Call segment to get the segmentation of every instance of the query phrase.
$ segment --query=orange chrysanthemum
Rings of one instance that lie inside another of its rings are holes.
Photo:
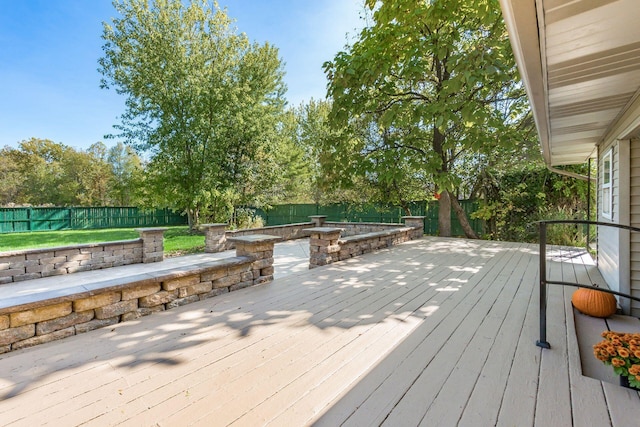
[[[619,357],[615,357],[611,359],[611,364],[615,367],[621,367],[626,365],[625,360]]]
[[[623,358],[628,358],[630,357],[630,353],[629,352],[626,348],[622,347],[619,347],[617,350],[618,355]]]
[[[599,360],[616,368],[619,368],[620,375],[628,376],[631,381],[640,381],[640,333],[633,334],[610,331],[606,331],[601,334],[604,340],[593,346],[594,356]]]
[[[636,364],[633,364],[628,370],[629,374],[634,375],[640,375],[640,365]]]

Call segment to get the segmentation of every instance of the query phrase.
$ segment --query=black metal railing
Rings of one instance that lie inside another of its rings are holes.
[[[640,228],[617,224],[597,221],[577,220],[549,220],[537,222],[539,229],[540,259],[540,299],[539,303],[540,321],[540,339],[536,341],[536,345],[543,348],[549,349],[550,345],[546,338],[546,333],[547,289],[547,285],[552,285],[571,286],[585,288],[595,288],[597,286],[560,281],[547,280],[546,240],[547,238],[547,225],[552,224],[578,224],[602,226],[617,228],[627,230],[633,232],[640,232]],[[600,291],[609,293],[640,302],[640,298],[619,292],[604,288],[596,288]]]

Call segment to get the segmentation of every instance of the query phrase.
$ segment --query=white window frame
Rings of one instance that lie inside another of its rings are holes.
[[[610,220],[612,219],[613,203],[613,163],[612,148],[610,148],[603,157],[602,168],[602,196],[601,213],[603,217]]]

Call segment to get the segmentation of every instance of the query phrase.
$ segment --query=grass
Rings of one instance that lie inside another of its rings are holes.
[[[136,239],[140,237],[137,231],[129,228],[121,229],[87,230],[73,230],[33,232],[0,234],[0,251],[6,251],[63,246],[77,244],[94,243]],[[200,234],[190,234],[187,226],[168,227],[164,235],[165,256],[174,256],[200,252],[204,252],[204,236]]]
[[[169,227],[167,231],[164,234],[164,240],[165,256],[176,256],[194,253],[199,253],[204,252],[205,242],[204,234],[191,234],[187,226],[183,226],[181,227]]]

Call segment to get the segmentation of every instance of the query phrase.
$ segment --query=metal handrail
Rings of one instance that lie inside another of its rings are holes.
[[[546,337],[547,285],[551,284],[555,285],[570,286],[598,289],[600,291],[631,299],[640,302],[640,298],[619,292],[590,285],[586,285],[569,282],[547,280],[546,263],[546,246],[547,224],[579,224],[603,226],[612,227],[627,230],[634,232],[640,232],[640,228],[624,225],[599,221],[577,220],[547,220],[537,222],[539,228],[540,262],[540,299],[539,303],[540,321],[540,339],[535,342],[537,346],[548,349],[551,347]]]

